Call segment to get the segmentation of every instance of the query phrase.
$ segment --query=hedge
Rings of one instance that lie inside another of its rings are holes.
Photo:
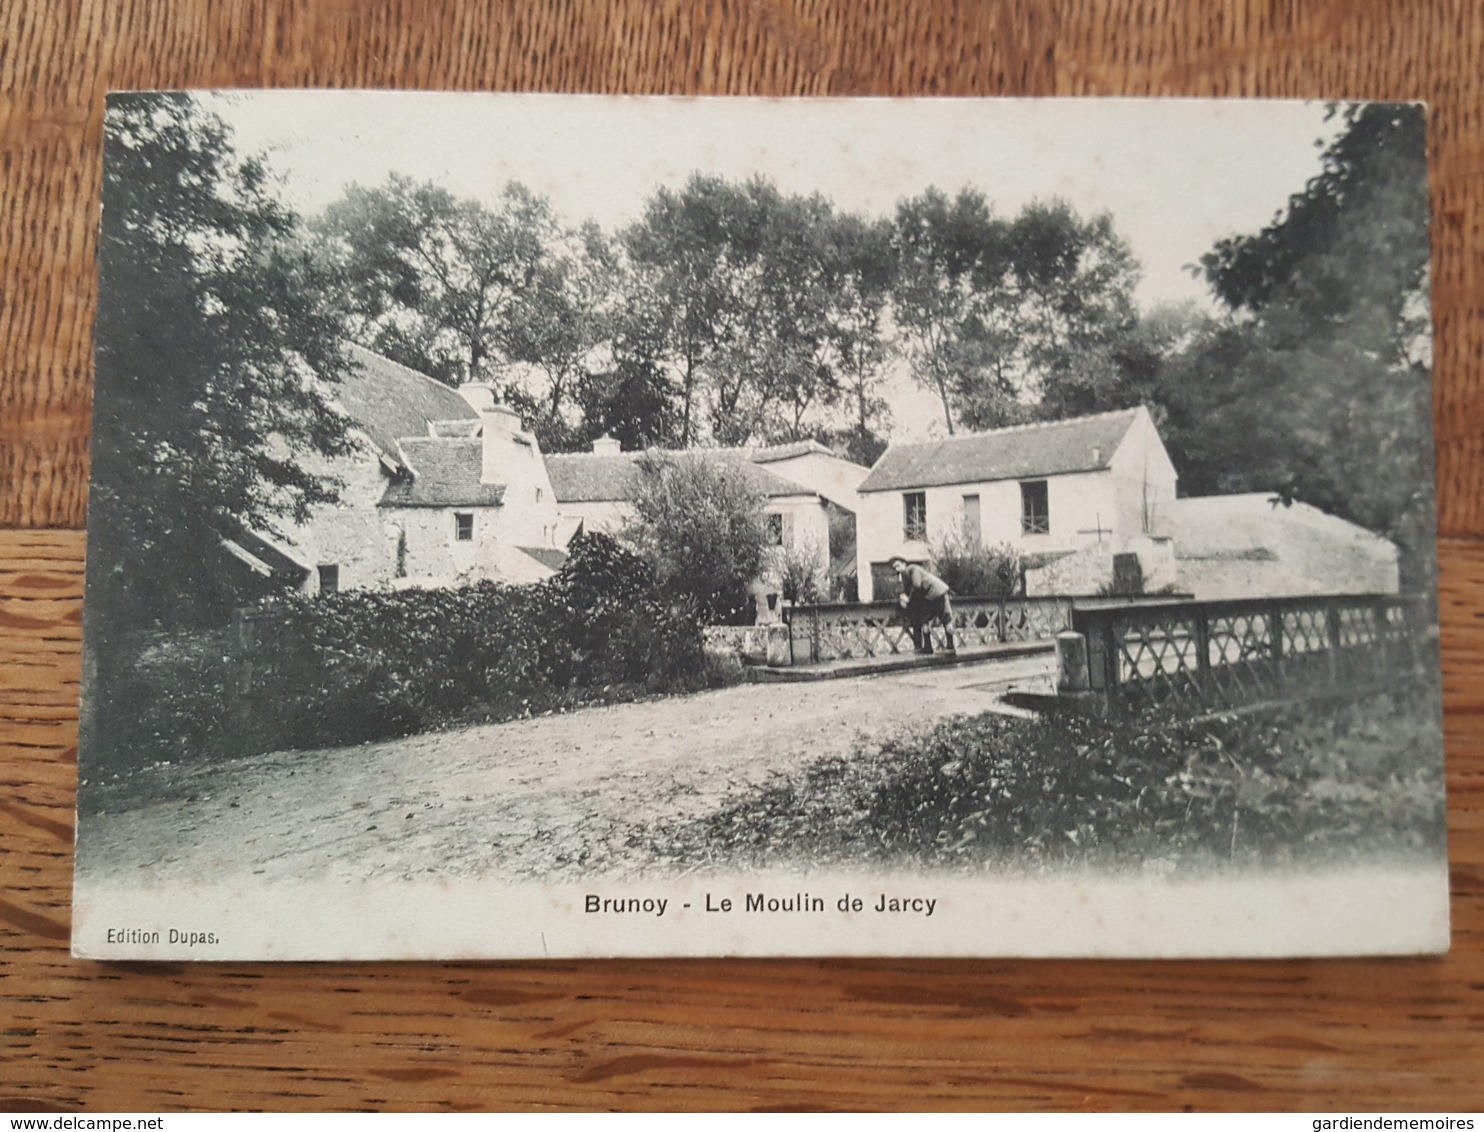
[[[695,689],[709,681],[699,616],[662,598],[646,562],[595,533],[574,538],[566,565],[548,582],[518,587],[485,582],[462,588],[342,592],[314,597],[296,595],[271,598],[243,611],[241,628],[193,635],[135,637],[111,657],[89,720],[89,756],[114,765],[251,753],[280,748],[342,745],[412,733],[446,724],[515,718],[584,703]]]

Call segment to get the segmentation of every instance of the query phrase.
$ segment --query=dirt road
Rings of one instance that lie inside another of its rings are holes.
[[[823,757],[848,755],[863,738],[877,743],[903,728],[917,728],[950,715],[988,710],[1008,686],[1041,686],[1049,677],[1050,657],[1042,655],[879,676],[795,684],[748,684],[692,696],[620,705],[330,750],[273,753],[184,772],[172,767],[148,773],[174,775],[173,798],[88,816],[78,845],[79,868],[127,883],[213,881],[257,875],[265,879],[452,878],[496,874],[545,878],[631,869],[650,863],[643,833],[654,821],[696,818],[768,779]]]

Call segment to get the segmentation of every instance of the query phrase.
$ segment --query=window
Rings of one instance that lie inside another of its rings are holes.
[[[1025,481],[1020,484],[1022,501],[1022,530],[1024,534],[1049,534],[1049,513],[1047,481]]]
[[[538,503],[543,501],[544,493],[544,489],[539,486],[535,488],[535,498]]]
[[[338,564],[318,565],[319,593],[326,593],[336,592],[339,588],[339,581]]]
[[[903,494],[904,518],[903,538],[909,541],[925,541],[927,536],[926,496],[924,492],[916,492]]]
[[[972,544],[979,544],[982,540],[982,534],[980,504],[980,496],[976,494],[965,494],[962,498],[963,505],[962,530],[966,541]]]
[[[769,546],[782,546],[784,541],[783,535],[784,529],[783,518],[781,514],[765,514],[766,530],[766,541]]]
[[[461,541],[472,541],[473,535],[474,517],[472,513],[455,513],[456,529],[456,540]]]
[[[872,593],[874,602],[896,601],[902,590],[901,579],[889,561],[885,562],[871,562]],[[908,560],[909,565],[926,566],[925,562]]]

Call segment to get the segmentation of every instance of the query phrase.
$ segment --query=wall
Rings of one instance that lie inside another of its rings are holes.
[[[770,498],[763,507],[766,514],[784,516],[784,550],[804,551],[812,549],[815,553],[817,566],[822,580],[828,575],[830,559],[828,517],[823,501],[815,495],[802,495]],[[772,553],[775,559],[779,551],[775,547]],[[771,584],[777,578],[765,578]],[[776,568],[770,565],[769,570]]]
[[[518,547],[555,547],[561,545],[558,541],[559,516],[557,504],[539,446],[530,433],[510,430],[506,422],[511,418],[507,412],[482,414],[483,452],[483,482],[505,484],[499,519],[500,536],[508,545]]]
[[[855,510],[858,498],[857,489],[869,473],[869,469],[847,460],[817,452],[810,452],[784,460],[770,461],[759,466],[784,478],[808,488],[812,492],[849,510]]]
[[[873,600],[870,565],[899,554],[910,560],[930,559],[931,545],[961,532],[964,495],[979,494],[982,540],[986,545],[1009,544],[1027,553],[1079,548],[1098,541],[1097,527],[1104,529],[1103,540],[1115,539],[1116,496],[1113,476],[1106,471],[1047,477],[1049,534],[1027,535],[1022,532],[1022,504],[1019,480],[927,488],[927,540],[909,542],[903,538],[903,491],[861,493],[857,514],[858,569],[862,601]]]
[[[587,533],[602,533],[617,537],[635,516],[633,504],[621,501],[592,501],[588,502],[568,502],[559,505],[556,542],[558,546],[565,546],[580,524]]]
[[[1125,540],[1120,551],[1112,542],[1089,546],[1025,572],[1026,592],[1028,596],[1077,595],[1097,594],[1114,581],[1114,555],[1120,553],[1137,554],[1146,594],[1171,588],[1185,592],[1180,583],[1179,567],[1171,540],[1141,537]]]
[[[1114,543],[1118,550],[1128,549],[1129,541],[1149,533],[1153,514],[1160,505],[1176,498],[1178,477],[1148,412],[1141,408],[1110,462],[1113,485],[1114,521],[1102,523],[1115,529]]]
[[[388,483],[379,459],[367,441],[361,444],[355,455],[332,460],[300,458],[307,471],[334,476],[342,481],[339,503],[315,508],[307,524],[287,529],[289,553],[311,567],[334,564],[339,567],[339,588],[371,588],[387,584],[394,578],[396,538],[385,531],[376,505]],[[310,594],[319,591],[318,569],[312,569],[302,588]]]

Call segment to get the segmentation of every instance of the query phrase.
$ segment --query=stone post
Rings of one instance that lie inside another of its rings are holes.
[[[1083,634],[1070,630],[1057,633],[1055,640],[1057,663],[1057,689],[1059,693],[1081,693],[1089,690],[1089,672],[1087,640]]]

